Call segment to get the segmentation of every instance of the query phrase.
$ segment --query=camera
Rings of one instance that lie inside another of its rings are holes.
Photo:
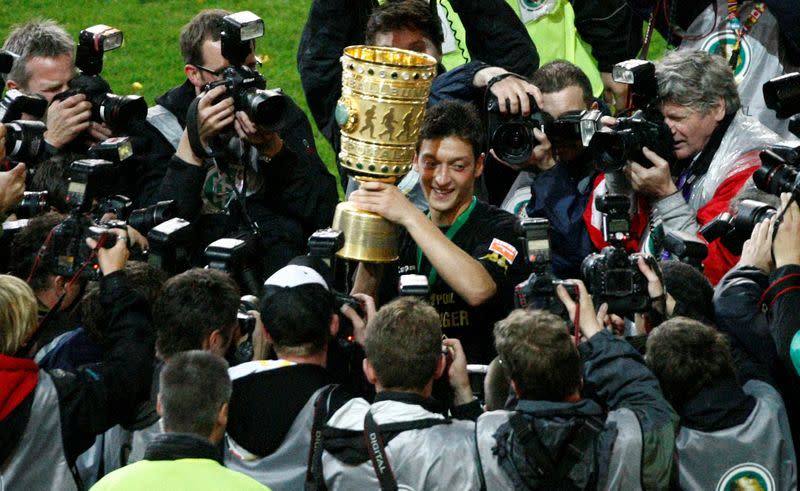
[[[39,95],[28,95],[16,89],[8,89],[0,102],[0,122],[5,123],[21,119],[23,114],[27,114],[37,119],[41,119],[45,115],[48,105],[47,100],[43,97]]]
[[[224,97],[233,97],[235,110],[245,112],[250,119],[267,131],[277,131],[282,125],[287,105],[286,98],[280,90],[266,90],[266,79],[256,70],[243,64],[252,51],[255,39],[264,36],[264,21],[250,11],[244,11],[223,17],[223,28],[220,37],[222,55],[231,65],[223,71],[220,80],[205,85],[203,89],[206,92],[220,85],[227,87],[225,94],[213,102],[216,103]]]
[[[547,136],[551,143],[556,147],[588,147],[590,140],[594,133],[600,130],[601,126],[600,120],[603,114],[600,110],[595,109],[593,110],[569,111],[561,115],[558,119],[554,120],[548,131]]]
[[[90,237],[97,241],[99,246],[107,249],[113,247],[116,243],[117,236],[109,231],[114,228],[126,230],[125,222],[113,220],[104,224],[96,224],[87,216],[77,213],[71,213],[65,220],[53,229],[49,242],[44,253],[49,263],[46,269],[56,275],[71,277],[77,274],[86,279],[95,280],[100,277],[100,269],[96,259],[92,253],[92,249],[85,243],[85,238]]]
[[[100,75],[102,69],[104,52],[119,48],[122,44],[123,36],[120,30],[104,25],[95,25],[80,32],[75,64],[82,72],[70,81],[68,90],[55,96],[53,100],[62,100],[77,94],[84,94],[92,106],[91,120],[100,123],[105,123],[114,130],[126,132],[135,124],[144,122],[147,114],[147,105],[143,97],[136,95],[119,96],[112,93],[110,86]]]
[[[703,270],[702,261],[708,256],[708,247],[706,243],[694,236],[688,233],[680,231],[668,231],[665,237],[664,244],[664,249],[674,258],[681,262],[687,263],[701,271]]]
[[[634,161],[645,167],[652,167],[651,162],[642,154],[642,148],[646,146],[672,165],[676,159],[674,152],[672,134],[668,126],[662,121],[653,121],[646,119],[642,111],[638,111],[629,117],[618,118],[615,126],[609,129],[595,132],[591,138],[589,147],[598,170],[607,173],[621,170],[630,161]]]
[[[193,235],[190,222],[180,218],[172,218],[152,228],[147,235],[149,246],[149,252],[147,260],[150,265],[162,270],[171,275],[180,273],[190,267],[190,250],[192,245]]]
[[[46,150],[46,145],[43,136],[47,128],[45,124],[39,121],[30,121],[20,120],[4,124],[6,129],[5,146],[7,160],[15,162],[24,162],[28,168],[28,173],[31,175],[34,169],[33,165],[38,163],[45,158]]]
[[[788,129],[795,135],[800,137],[800,73],[796,72],[779,76],[768,81],[762,87],[763,96],[767,107],[776,111],[776,118],[789,118],[789,124]]]
[[[749,239],[756,224],[776,215],[776,208],[766,203],[747,199],[741,201],[734,213],[724,212],[702,227],[699,232],[709,244],[718,238],[724,246],[735,255],[741,255],[744,242]]]
[[[48,191],[27,191],[23,193],[23,199],[13,208],[9,210],[9,214],[14,214],[19,219],[27,219],[47,212],[50,208],[48,198]]]
[[[603,213],[603,236],[611,245],[605,247],[600,252],[588,255],[581,264],[581,271],[589,290],[598,306],[604,303],[608,303],[609,312],[622,315],[647,311],[651,307],[647,279],[639,269],[638,261],[641,256],[655,270],[659,270],[656,261],[651,256],[635,253],[629,256],[625,248],[625,242],[629,239],[630,227],[629,214],[630,202],[626,196],[607,195],[596,199],[596,208]]]
[[[229,273],[239,286],[242,292],[252,295],[259,295],[263,281],[260,272],[260,264],[258,260],[258,251],[251,234],[244,232],[235,237],[218,239],[207,246],[204,253],[208,268],[217,269]]]
[[[800,163],[800,146],[795,147],[774,147],[760,152],[761,165],[753,175],[753,181],[758,189],[777,196],[784,192],[791,193],[796,201],[800,196],[800,173],[797,168]]]
[[[85,159],[75,161],[70,165],[68,186],[65,201],[68,207],[72,210],[83,213],[91,211],[94,205],[94,199],[107,193],[108,183],[113,181],[116,165],[110,161],[97,159]]]
[[[525,117],[520,114],[500,113],[500,104],[496,96],[488,91],[485,107],[488,148],[493,149],[498,158],[511,165],[520,165],[526,163],[530,159],[532,152],[538,141],[534,135],[533,129],[538,128],[548,133],[553,121],[552,117],[539,109],[533,97],[529,95],[531,111],[530,115]]]
[[[309,238],[307,242],[310,256],[320,257],[335,273],[335,255],[344,245],[344,233],[340,230],[329,228],[316,230]]]
[[[633,109],[642,109],[648,111],[653,110],[658,98],[657,80],[655,74],[655,66],[651,61],[636,59],[631,59],[616,64],[612,69],[612,77],[615,82],[628,85],[628,106]]]
[[[549,225],[549,220],[542,218],[526,218],[516,223],[516,231],[522,238],[525,257],[533,272],[526,280],[515,286],[515,307],[529,309],[541,309],[548,310],[557,315],[566,316],[566,309],[556,295],[556,285],[561,284],[576,286],[572,283],[559,280],[553,275],[550,262]]]

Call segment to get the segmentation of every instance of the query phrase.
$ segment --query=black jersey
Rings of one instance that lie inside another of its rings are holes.
[[[437,274],[432,275],[432,266],[424,255],[418,255],[417,245],[405,229],[401,230],[399,260],[396,267],[388,267],[382,282],[381,299],[385,301],[396,296],[399,274],[421,274],[429,278],[430,288],[429,302],[435,307],[440,316],[441,326],[445,335],[459,339],[463,344],[469,363],[489,363],[495,354],[492,333],[494,322],[504,317],[513,307],[513,287],[526,278],[525,258],[520,253],[520,241],[514,232],[515,216],[491,205],[478,201],[467,220],[451,239],[459,247],[481,263],[497,285],[497,294],[479,306],[473,308],[463,299]],[[444,234],[448,228],[442,228]]]

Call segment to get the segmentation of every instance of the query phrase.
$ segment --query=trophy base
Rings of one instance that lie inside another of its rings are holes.
[[[332,228],[343,231],[345,242],[344,246],[337,252],[337,256],[352,260],[375,263],[386,263],[398,260],[398,226],[376,214],[358,209],[350,202],[345,201],[338,204],[335,211]]]

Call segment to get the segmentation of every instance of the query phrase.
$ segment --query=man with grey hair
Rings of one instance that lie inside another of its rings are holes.
[[[660,254],[666,232],[679,231],[696,234],[702,226],[729,208],[729,202],[748,181],[760,164],[759,151],[782,140],[779,136],[740,110],[740,102],[733,73],[723,58],[703,51],[683,50],[668,53],[656,67],[660,108],[664,121],[671,131],[676,162],[671,165],[665,158],[646,148],[642,152],[649,162],[631,162],[624,168],[634,191],[649,201],[650,227],[646,227],[640,243],[645,252]],[[714,285],[736,262],[737,257],[717,241],[709,244],[709,252],[703,266],[706,275]],[[595,197],[600,194],[604,185],[595,189]],[[593,215],[591,227],[597,223]],[[596,247],[605,246],[595,240]],[[594,237],[603,235],[589,233]]]
[[[144,460],[122,468],[104,477],[91,489],[224,489],[261,490],[268,489],[249,477],[227,469],[222,464],[222,455],[218,448],[226,429],[232,385],[227,370],[227,363],[221,358],[205,351],[196,350],[179,353],[172,357],[161,372],[157,408],[162,418],[164,432],[151,442],[147,449]]]
[[[56,95],[68,89],[70,80],[76,75],[76,69],[74,63],[75,44],[69,34],[55,21],[47,19],[35,19],[24,24],[16,26],[5,41],[2,48],[18,55],[7,77],[6,88],[19,90],[24,93],[41,95],[50,104],[46,116],[47,130],[44,137],[54,154],[87,131],[92,138],[98,141],[111,137],[111,131],[105,125],[91,121],[91,104],[82,93],[59,100],[53,100]]]

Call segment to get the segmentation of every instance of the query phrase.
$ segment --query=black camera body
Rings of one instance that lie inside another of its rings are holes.
[[[0,102],[0,122],[5,123],[21,119],[23,114],[27,114],[37,119],[41,119],[45,115],[48,105],[47,100],[43,97],[37,94],[26,94],[16,89],[8,89]]]
[[[659,268],[653,257],[637,253],[628,255],[624,248],[611,245],[606,247],[598,253],[594,253],[586,257],[581,266],[582,274],[586,281],[588,290],[592,293],[594,301],[598,306],[608,302],[609,312],[620,314],[629,314],[639,312],[646,312],[650,307],[650,301],[647,279],[639,269],[638,260],[642,256],[655,271]]]
[[[97,25],[80,31],[75,64],[82,72],[70,81],[68,90],[55,96],[53,100],[63,100],[76,94],[84,94],[92,106],[92,121],[106,124],[115,131],[127,132],[136,124],[145,122],[147,112],[147,104],[143,97],[136,95],[119,96],[113,93],[107,81],[100,76],[102,70],[104,52],[118,48],[122,45],[123,36],[121,31],[104,25]]]
[[[528,162],[534,147],[539,143],[533,132],[534,127],[547,133],[553,121],[552,117],[540,110],[533,97],[529,95],[531,111],[529,116],[525,117],[520,114],[500,113],[500,103],[495,95],[488,91],[485,109],[488,148],[493,149],[498,158],[512,165],[520,165]]]
[[[251,12],[245,11],[224,16],[223,27],[220,38],[222,56],[231,64],[221,75],[221,79],[206,85],[203,90],[208,91],[220,85],[227,87],[224,96],[214,101],[216,103],[227,96],[233,98],[235,110],[245,112],[252,121],[267,131],[276,131],[281,128],[288,104],[285,96],[280,89],[266,90],[266,80],[258,71],[244,65],[246,59],[253,50],[254,40],[264,34],[263,20]]]
[[[80,277],[85,279],[96,280],[100,278],[100,269],[95,256],[91,261],[92,249],[86,244],[85,239],[89,237],[97,241],[99,246],[107,249],[112,247],[116,244],[117,236],[109,231],[114,228],[127,229],[124,221],[112,221],[102,224],[95,223],[88,217],[79,213],[71,213],[65,220],[53,229],[50,241],[44,256],[49,261],[49,265],[45,266],[52,274],[68,277],[72,277],[80,271]]]
[[[531,275],[523,282],[515,286],[515,307],[519,308],[547,310],[557,315],[566,316],[566,309],[557,296],[555,289],[557,285],[563,283],[553,275],[550,261],[549,220],[542,218],[526,218],[516,223],[516,232],[521,237],[526,260],[532,270]]]
[[[678,231],[668,231],[665,237],[664,244],[664,248],[671,256],[679,261],[690,265],[703,272],[702,261],[708,256],[708,248],[707,244],[695,236],[686,232]]]
[[[738,205],[735,213],[723,212],[701,228],[700,233],[709,244],[718,238],[724,246],[735,255],[741,255],[744,242],[749,239],[756,224],[776,215],[776,208],[766,203],[753,200],[742,200]]]
[[[596,208],[603,213],[603,232],[605,240],[611,243],[599,252],[588,255],[581,264],[581,271],[589,291],[598,307],[603,303],[608,303],[609,312],[621,315],[647,311],[651,307],[647,279],[639,269],[638,260],[642,256],[654,270],[658,270],[658,265],[653,257],[637,253],[628,255],[624,243],[629,239],[630,229],[630,221],[629,217],[630,201],[627,197],[619,195],[607,195],[597,199]]]
[[[800,72],[794,72],[777,77],[770,80],[762,86],[762,90],[765,101],[767,107],[776,111],[776,118],[789,118],[788,127],[789,131],[800,138]]]
[[[639,111],[630,117],[618,118],[615,126],[608,131],[601,131],[595,132],[590,141],[589,148],[593,156],[597,169],[605,173],[619,171],[630,161],[634,161],[645,167],[651,167],[652,163],[642,154],[642,148],[646,146],[672,165],[676,159],[673,147],[673,138],[669,127],[662,121],[653,121],[646,119],[643,112]]]
[[[91,114],[91,120],[100,123],[105,123],[114,130],[125,132],[129,131],[134,124],[144,122],[147,114],[147,103],[141,96],[135,95],[120,96],[112,93],[109,83],[98,75],[89,75],[81,73],[69,82],[69,89],[55,96],[53,100],[63,100],[74,95],[83,94],[92,105]]]

